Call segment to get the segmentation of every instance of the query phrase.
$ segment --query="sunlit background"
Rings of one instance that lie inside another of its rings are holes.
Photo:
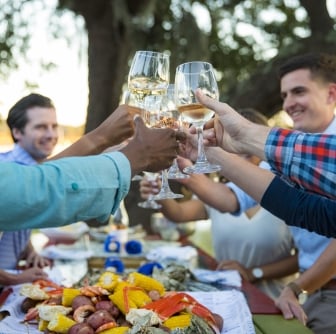
[[[83,31],[83,21],[70,13],[62,16],[62,24],[66,38],[53,38],[50,31],[50,24],[49,20],[53,13],[57,0],[48,0],[49,9],[36,8],[32,7],[25,15],[31,16],[30,27],[32,38],[31,46],[27,52],[29,63],[21,59],[19,69],[12,71],[7,80],[0,80],[0,114],[2,119],[6,119],[9,108],[21,97],[33,91],[40,93],[49,97],[53,100],[56,106],[59,123],[63,125],[80,126],[84,124],[86,119],[86,110],[88,102],[87,63],[86,49],[87,45],[86,35]],[[194,7],[194,11],[197,15],[199,24],[204,30],[208,29],[210,23],[208,13],[199,5]],[[242,24],[238,27],[242,36],[255,33],[253,27]],[[331,15],[336,16],[335,0],[328,0],[328,5]],[[39,15],[30,15],[35,10],[40,10]],[[223,29],[229,28],[223,22]],[[267,13],[270,20],[272,13]],[[41,62],[48,65],[41,67]],[[52,62],[55,66],[49,66]]]

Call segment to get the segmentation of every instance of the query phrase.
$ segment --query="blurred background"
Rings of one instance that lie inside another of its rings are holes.
[[[226,101],[236,108],[252,107],[262,112],[274,124],[291,126],[282,110],[277,73],[277,65],[292,55],[312,51],[336,52],[336,11],[335,0],[197,0],[39,0],[0,0],[0,149],[11,147],[12,143],[5,121],[9,108],[21,97],[33,91],[48,96],[55,102],[60,128],[60,137],[58,150],[68,145],[85,132],[97,127],[118,105],[126,83],[130,62],[136,50],[164,51],[171,55],[171,79],[173,83],[176,66],[182,62],[200,60],[212,63],[216,71],[222,102]],[[138,184],[134,183],[127,201],[132,203],[137,201]],[[148,222],[151,212],[142,209],[141,219]]]
[[[56,105],[60,125],[76,127],[75,136],[94,128],[106,118],[118,105],[129,67],[129,62],[135,51],[141,49],[166,51],[171,54],[171,80],[173,81],[176,64],[192,60],[203,60],[211,62],[216,70],[222,99],[237,107],[254,107],[270,118],[279,112],[281,104],[276,73],[277,64],[292,55],[312,50],[336,52],[336,11],[335,0],[312,1],[308,0],[203,0],[199,1],[189,0],[34,0],[0,0],[0,116],[5,119],[10,106],[24,95],[32,91],[37,91],[52,98]],[[64,129],[65,135],[72,131]]]

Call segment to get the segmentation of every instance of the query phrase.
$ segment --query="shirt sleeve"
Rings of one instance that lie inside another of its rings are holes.
[[[265,145],[265,154],[268,161],[272,168],[282,174],[301,187],[313,192],[321,194],[331,198],[336,198],[336,136],[323,134],[308,134],[297,131],[292,131],[284,129],[274,128],[270,132]]]
[[[131,177],[131,171],[130,164],[125,155],[119,152],[114,152],[94,156],[65,158],[32,166],[23,166],[18,164],[5,162],[0,165],[0,186],[1,190],[0,213],[0,230],[13,230],[61,226],[83,220],[96,219],[103,222],[107,220],[110,214],[114,213],[129,190]]]
[[[285,221],[288,225],[301,227],[313,232],[329,237],[336,237],[336,202],[333,200],[319,195],[306,192],[301,189],[295,188],[283,181],[283,180],[276,176],[271,183],[264,194],[261,203],[262,206],[276,216]]]

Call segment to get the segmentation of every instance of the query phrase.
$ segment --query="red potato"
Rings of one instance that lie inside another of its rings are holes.
[[[109,322],[115,321],[114,317],[106,310],[100,310],[98,311],[97,311],[92,314],[87,318],[86,323],[96,330],[99,327]]]
[[[115,318],[117,318],[119,316],[120,312],[119,310],[111,301],[107,300],[103,300],[96,303],[95,307],[97,311],[100,310],[106,310]]]
[[[85,323],[78,323],[74,325],[69,329],[68,334],[93,334],[95,333],[94,329],[87,324]]]
[[[73,310],[76,310],[78,307],[86,305],[94,305],[91,299],[88,297],[82,295],[78,295],[73,299],[72,304],[71,306]]]

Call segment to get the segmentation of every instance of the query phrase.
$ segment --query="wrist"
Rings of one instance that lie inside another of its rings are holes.
[[[264,147],[270,130],[268,127],[252,123],[250,123],[246,128],[243,133],[241,144],[242,144],[242,153],[248,153],[256,156],[265,161]]]
[[[250,282],[255,282],[259,280],[263,279],[264,275],[263,269],[259,267],[255,267],[250,269],[250,274],[249,276],[251,277]]]
[[[307,298],[308,294],[308,292],[301,287],[300,286],[300,285],[295,282],[289,282],[291,283],[287,284],[287,288],[289,288],[293,293],[298,300],[301,305],[304,304]]]

